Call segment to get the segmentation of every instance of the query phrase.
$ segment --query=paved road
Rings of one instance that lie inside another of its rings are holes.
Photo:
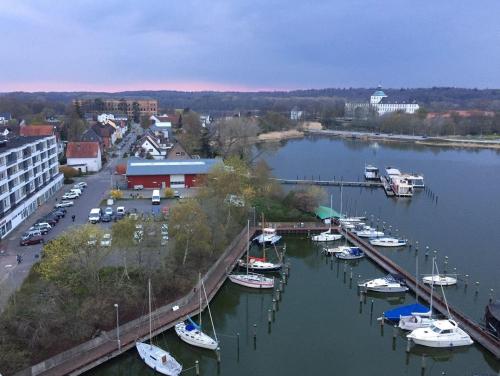
[[[19,243],[21,234],[27,230],[37,219],[52,210],[57,201],[71,186],[64,185],[54,197],[44,204],[23,223],[2,240],[2,247],[0,255],[0,312],[3,310],[9,298],[15,290],[19,288],[31,269],[32,265],[38,261],[42,245],[20,246]],[[113,183],[114,170],[118,160],[113,158],[100,172],[78,180],[87,182],[88,186],[83,192],[80,198],[74,200],[75,206],[67,208],[67,215],[44,237],[46,241],[58,236],[72,226],[87,223],[89,213],[92,208],[98,206],[101,201],[108,197],[108,193]],[[18,264],[16,260],[17,253],[23,256],[23,262]],[[75,223],[72,222],[71,215],[75,215]]]

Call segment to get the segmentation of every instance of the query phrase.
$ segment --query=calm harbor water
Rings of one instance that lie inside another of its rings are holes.
[[[421,357],[426,354],[426,375],[454,375],[499,374],[500,364],[479,346],[451,350],[434,350],[413,346],[409,355],[405,353],[406,341],[404,334],[387,325],[382,328],[376,319],[384,311],[400,304],[414,302],[414,297],[408,294],[396,296],[369,295],[361,306],[356,286],[357,280],[379,276],[384,273],[366,259],[347,266],[344,280],[344,264],[326,259],[320,254],[320,248],[301,236],[285,237],[288,258],[292,266],[291,275],[274,321],[269,330],[267,323],[268,310],[272,305],[272,293],[256,292],[226,282],[211,305],[216,327],[222,343],[221,362],[219,367],[214,353],[192,347],[181,342],[172,331],[158,337],[156,342],[170,350],[187,370],[199,359],[202,375],[312,375],[319,374],[366,375],[421,375]],[[285,178],[310,178],[356,180],[361,178],[365,163],[373,163],[381,168],[391,165],[403,170],[424,173],[427,185],[438,198],[437,202],[422,190],[411,199],[388,199],[381,190],[343,188],[343,208],[351,214],[373,216],[373,222],[392,226],[391,231],[419,243],[419,252],[406,248],[382,251],[413,273],[418,260],[419,274],[431,272],[431,258],[435,249],[440,269],[445,267],[444,259],[448,256],[447,272],[456,271],[461,279],[456,287],[447,287],[445,293],[450,302],[473,318],[480,320],[492,289],[497,298],[500,290],[500,217],[498,188],[500,184],[500,155],[493,151],[441,149],[400,144],[377,145],[363,142],[321,138],[289,141],[284,145],[264,145],[261,156],[274,170],[275,176]],[[153,375],[152,371],[143,364],[133,350],[87,374],[92,375]],[[340,189],[331,187],[328,191],[333,195],[333,206],[340,209]],[[470,275],[468,288],[464,284],[465,274]],[[430,246],[429,257],[425,257],[426,246]],[[479,284],[478,295],[474,284],[477,280]],[[239,348],[236,333],[240,333]],[[193,368],[185,374],[195,374]],[[352,266],[353,282],[349,277]],[[373,314],[369,310],[373,300]],[[204,316],[204,322],[209,323],[208,317]]]

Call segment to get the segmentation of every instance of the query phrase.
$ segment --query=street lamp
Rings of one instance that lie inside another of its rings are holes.
[[[119,305],[116,303],[115,302],[114,306],[116,310],[116,325],[117,337],[118,351],[121,352],[121,343],[120,339],[119,322]]]

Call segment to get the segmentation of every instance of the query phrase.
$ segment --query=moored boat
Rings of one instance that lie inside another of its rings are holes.
[[[248,270],[253,271],[267,272],[278,271],[283,267],[282,263],[276,263],[268,262],[266,258],[249,257],[247,263],[243,260],[239,260],[238,265],[242,268],[248,268]]]
[[[341,259],[348,260],[359,259],[364,257],[364,253],[360,248],[356,247],[345,247],[347,248],[341,251],[342,252],[335,253],[335,257]]]
[[[382,278],[378,278],[358,284],[359,287],[367,291],[370,291],[386,293],[399,293],[409,291],[405,281],[403,277],[397,274],[389,274]]]
[[[458,325],[454,320],[448,319],[443,320],[435,320],[428,328],[419,328],[414,330],[406,336],[416,344],[428,347],[443,348],[472,345],[473,342],[469,335],[462,329]]]
[[[199,325],[192,321],[189,316],[186,323],[185,321],[177,323],[175,326],[175,331],[178,336],[185,342],[191,345],[211,350],[216,350],[219,346],[218,342],[208,335],[204,333]]]
[[[364,176],[366,180],[380,180],[379,169],[376,167],[372,165],[365,165]]]
[[[326,242],[338,240],[342,238],[343,237],[341,234],[333,232],[331,228],[317,235],[312,236],[311,238],[313,241],[322,242]]]
[[[500,300],[495,302],[490,302],[487,306],[485,310],[485,321],[487,329],[491,331],[497,338],[500,338]]]
[[[339,247],[329,248],[323,248],[322,253],[325,254],[330,255],[347,251],[352,248],[349,246],[337,246]]]
[[[354,231],[356,235],[360,237],[371,238],[383,237],[385,235],[382,231],[378,231],[374,229],[363,229],[365,230]]]
[[[274,277],[266,277],[262,275],[253,273],[249,273],[247,274],[230,274],[229,278],[232,282],[246,287],[262,289],[272,289],[274,286]]]
[[[446,286],[455,285],[457,282],[457,278],[445,275],[432,275],[428,276],[422,277],[423,283],[428,284],[432,284],[440,286]]]
[[[430,308],[418,303],[414,303],[394,308],[383,313],[383,318],[388,321],[397,322],[403,317],[409,317],[416,314],[421,313],[428,313]]]
[[[274,228],[263,228],[262,233],[254,238],[253,241],[255,241],[259,243],[260,244],[269,244],[273,245],[277,243],[281,240],[281,236],[277,234],[277,230]]]
[[[388,247],[399,247],[406,246],[407,244],[407,240],[405,239],[401,239],[390,237],[381,237],[377,238],[374,238],[369,240],[370,244],[375,245],[373,246]]]

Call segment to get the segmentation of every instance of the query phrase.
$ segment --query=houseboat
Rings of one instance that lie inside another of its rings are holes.
[[[415,188],[425,188],[424,178],[423,175],[419,174],[420,175],[412,174],[403,174],[403,176],[408,182],[410,184]]]
[[[408,180],[401,176],[393,176],[391,179],[390,184],[391,188],[394,192],[396,196],[405,197],[409,197],[413,196],[413,187],[412,185],[408,183]]]
[[[366,181],[367,180],[380,180],[380,178],[379,169],[376,167],[372,165],[365,165],[364,176]]]

